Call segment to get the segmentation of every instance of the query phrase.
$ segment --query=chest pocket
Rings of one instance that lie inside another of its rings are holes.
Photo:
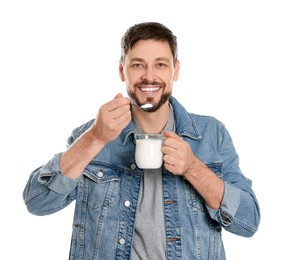
[[[91,164],[86,167],[79,185],[79,200],[86,204],[90,208],[94,210],[98,209],[102,207],[107,206],[114,203],[115,194],[117,194],[119,189],[120,179],[120,173],[116,170],[110,165],[94,163],[96,164],[94,165]]]
[[[186,184],[186,192],[189,206],[193,207],[193,208],[205,213],[207,212],[207,208],[206,208],[204,199],[203,199],[191,184],[187,181]],[[220,178],[222,178],[223,174],[222,173],[222,164],[221,162],[218,162],[214,163],[209,163],[205,165],[211,170]]]

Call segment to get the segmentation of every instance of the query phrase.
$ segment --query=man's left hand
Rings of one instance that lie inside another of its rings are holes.
[[[184,175],[189,169],[189,168],[193,166],[194,159],[196,158],[191,149],[190,145],[186,142],[174,132],[169,132],[165,131],[164,134],[165,140],[163,144],[162,151],[164,155],[163,159],[164,161],[164,166],[166,169],[174,174],[179,175]]]

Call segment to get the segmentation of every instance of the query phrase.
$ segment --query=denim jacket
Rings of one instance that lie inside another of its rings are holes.
[[[135,216],[141,179],[144,172],[135,165],[135,146],[133,136],[133,122],[131,122],[114,141],[108,143],[88,165],[79,179],[70,179],[62,175],[59,167],[60,153],[55,155],[48,163],[32,172],[23,193],[24,200],[28,209],[32,214],[41,215],[51,214],[69,205],[72,201],[76,200],[70,254],[70,259],[77,260],[100,259],[98,260],[130,259],[132,241],[135,225]],[[221,236],[222,228],[235,234],[246,237],[251,237],[257,230],[260,219],[259,206],[251,185],[251,181],[244,176],[240,170],[238,156],[235,150],[230,136],[223,124],[213,117],[203,116],[188,113],[176,99],[171,96],[170,101],[174,109],[176,132],[184,140],[189,143],[195,155],[205,163],[225,184],[224,194],[221,206],[217,211],[208,207],[203,199],[189,182],[181,176],[176,176],[162,168],[166,243],[166,254],[168,260],[189,259],[206,260],[225,259],[225,252]],[[82,126],[74,130],[68,140],[68,145],[72,144],[82,133],[92,125],[93,119]]]

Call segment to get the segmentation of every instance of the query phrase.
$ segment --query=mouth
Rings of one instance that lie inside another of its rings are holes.
[[[152,98],[157,95],[158,92],[159,94],[159,90],[163,89],[162,88],[161,86],[155,85],[146,85],[148,86],[142,85],[144,86],[139,86],[138,88],[140,92],[141,92],[143,96],[148,98]]]
[[[144,81],[139,82],[136,84],[134,86],[138,92],[136,95],[139,95],[141,99],[140,102],[143,103],[145,98],[148,102],[150,98],[150,103],[154,100],[152,99],[162,94],[162,89],[165,89],[165,83],[161,82],[144,80]],[[138,94],[139,93],[141,94]]]
[[[139,90],[144,93],[152,94],[160,90],[162,88],[159,86],[149,86],[151,87],[147,86],[142,86],[144,87],[139,87]]]

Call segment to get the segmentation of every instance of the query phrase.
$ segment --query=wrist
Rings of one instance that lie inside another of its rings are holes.
[[[195,156],[194,156],[189,165],[183,176],[187,179],[197,178],[206,166],[202,161]]]
[[[86,131],[84,135],[86,140],[86,143],[90,144],[92,146],[99,146],[103,147],[108,142],[101,137],[103,136],[99,134],[97,130],[93,127],[92,128]]]

